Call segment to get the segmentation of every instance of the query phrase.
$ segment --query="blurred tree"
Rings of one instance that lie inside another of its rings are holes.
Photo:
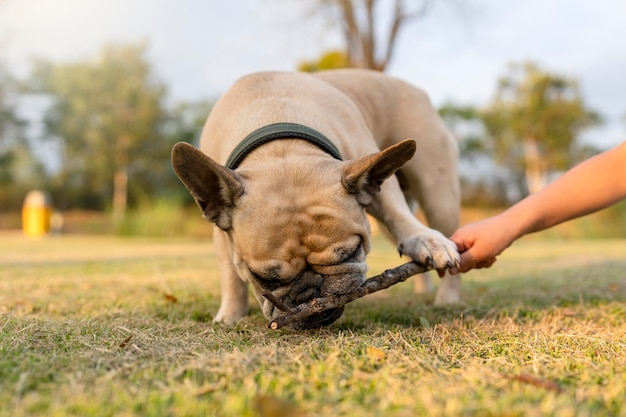
[[[439,113],[447,127],[459,143],[460,153],[460,163],[459,172],[462,194],[462,202],[463,206],[484,207],[505,206],[508,202],[512,179],[508,171],[495,165],[485,140],[485,129],[479,108],[469,105],[459,105],[449,102],[439,107]]]
[[[54,100],[46,115],[47,134],[61,139],[63,145],[61,169],[56,177],[66,198],[71,198],[72,193],[81,194],[84,199],[81,205],[93,208],[112,198],[112,218],[119,222],[124,216],[128,201],[129,174],[141,170],[142,165],[150,164],[154,149],[160,145],[159,127],[164,118],[165,86],[154,79],[150,66],[145,56],[146,48],[144,44],[105,46],[95,59],[67,64],[57,64],[43,61],[37,62],[31,85],[36,91],[52,96]]]
[[[22,118],[17,111],[20,94],[18,83],[11,77],[1,64],[0,67],[0,211],[15,211],[20,208],[24,197],[29,189],[43,186],[46,181],[45,173],[42,165],[33,154],[25,135],[26,122]]]
[[[509,74],[500,79],[494,100],[481,114],[487,132],[491,140],[491,148],[498,162],[512,170],[524,173],[529,193],[535,192],[546,184],[548,173],[554,170],[565,170],[574,163],[589,155],[581,150],[576,141],[582,131],[600,121],[599,116],[587,108],[575,80],[541,70],[535,63],[511,64]]]
[[[15,111],[15,107],[10,97],[15,94],[12,81],[9,77],[4,68],[0,67],[0,185],[5,185],[13,182],[12,162],[14,157],[14,153],[23,136],[23,126],[24,122],[18,118]]]
[[[166,136],[171,137],[179,141],[184,141],[198,145],[200,135],[205,123],[212,108],[214,102],[210,100],[199,100],[199,101],[179,103],[172,109],[168,111],[167,123],[163,126],[163,131]]]
[[[323,70],[346,68],[350,66],[347,56],[343,51],[329,51],[322,54],[320,58],[316,61],[302,61],[298,66],[298,71],[311,72]]]
[[[132,173],[134,181],[129,184],[131,194],[138,203],[150,204],[159,199],[166,199],[171,202],[179,203],[185,201],[195,205],[192,199],[175,174],[169,161],[172,147],[176,142],[184,141],[198,146],[199,138],[205,122],[212,107],[212,102],[207,100],[198,100],[200,101],[180,103],[171,108],[168,107],[160,126],[158,140],[148,141],[142,149],[142,156],[133,164]]]
[[[448,101],[437,110],[451,132],[457,139],[459,143],[462,157],[469,157],[484,154],[488,151],[485,148],[484,138],[485,134],[480,112],[479,108],[469,105],[458,105]]]
[[[366,68],[381,71],[385,70],[394,54],[397,38],[401,30],[408,22],[416,20],[427,15],[436,0],[394,0],[390,9],[384,9],[391,2],[372,0],[317,0],[324,10],[330,11],[334,19],[341,25],[347,59],[349,67]],[[383,16],[387,10],[390,16]]]

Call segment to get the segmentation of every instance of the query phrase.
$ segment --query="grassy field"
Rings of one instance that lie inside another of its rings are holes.
[[[232,329],[210,322],[219,305],[219,287],[210,243],[191,240],[69,237],[28,240],[16,235],[0,235],[0,416],[365,416],[626,416],[626,240],[549,241],[529,239],[516,243],[491,270],[471,272],[464,277],[463,304],[438,309],[431,305],[432,295],[414,295],[410,281],[350,304],[342,320],[325,330],[304,332],[270,331],[255,302],[251,315]],[[401,263],[392,247],[378,239],[371,257],[371,275]]]

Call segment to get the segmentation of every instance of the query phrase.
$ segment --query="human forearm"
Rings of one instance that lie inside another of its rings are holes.
[[[494,263],[497,256],[521,236],[546,229],[568,220],[602,209],[626,197],[626,141],[619,146],[603,153],[580,164],[540,191],[529,196],[500,214],[496,216],[463,226],[451,236],[461,254],[461,264],[456,272],[465,272],[473,268],[487,267]]]
[[[526,198],[503,214],[517,224],[515,240],[525,234],[536,232],[549,228],[558,224],[599,210],[609,206],[626,197],[626,142],[619,146],[596,156],[576,166],[542,190]]]

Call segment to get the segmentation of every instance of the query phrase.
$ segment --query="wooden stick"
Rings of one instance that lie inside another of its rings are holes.
[[[279,299],[274,296],[269,290],[265,290],[262,295],[276,307],[281,311],[289,313],[290,311],[291,313],[291,308],[287,306]]]
[[[301,320],[305,317],[331,309],[340,307],[348,303],[364,296],[387,288],[393,285],[404,281],[414,275],[428,271],[433,268],[413,262],[409,262],[398,267],[384,271],[382,274],[369,278],[359,287],[353,291],[342,295],[330,295],[323,297],[316,298],[292,308],[289,308],[271,294],[266,292],[264,295],[268,300],[284,313],[278,316],[268,323],[268,327],[275,330],[295,321]]]

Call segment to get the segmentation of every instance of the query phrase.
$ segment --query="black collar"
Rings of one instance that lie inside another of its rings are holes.
[[[265,126],[254,131],[247,136],[237,145],[228,158],[225,166],[231,169],[236,169],[243,160],[254,150],[260,146],[268,142],[279,139],[293,138],[302,139],[314,144],[338,160],[342,160],[340,153],[336,147],[329,139],[319,132],[306,126],[294,123],[277,123]]]

